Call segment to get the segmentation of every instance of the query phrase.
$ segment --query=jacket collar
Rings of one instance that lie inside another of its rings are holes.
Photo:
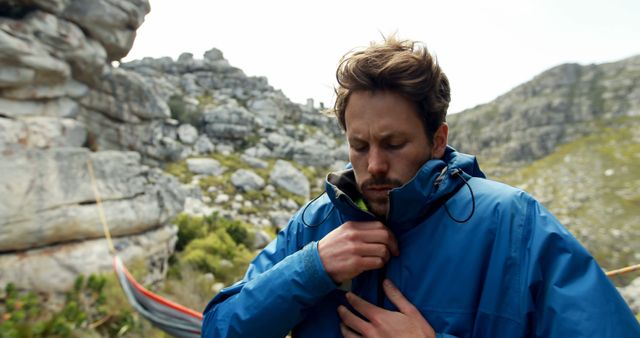
[[[390,205],[386,225],[394,230],[401,231],[413,227],[425,219],[460,188],[464,182],[472,177],[485,177],[478,165],[475,156],[460,153],[448,146],[442,159],[433,159],[428,161],[421,167],[413,178],[404,185],[390,191]],[[353,168],[338,172],[330,173],[327,177],[325,184],[327,194],[337,209],[349,218],[358,221],[366,221],[375,220],[376,216],[359,208],[353,201],[361,197],[355,182]]]

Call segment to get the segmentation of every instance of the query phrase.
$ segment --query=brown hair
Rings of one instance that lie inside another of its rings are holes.
[[[394,35],[384,39],[383,43],[373,43],[366,49],[352,51],[343,56],[336,72],[338,86],[335,90],[336,94],[336,101],[334,107],[334,112],[338,119],[342,128],[346,131],[345,113],[350,95],[356,91],[391,91],[402,95],[415,103],[429,140],[433,142],[433,136],[440,125],[444,123],[450,99],[450,89],[448,80],[435,59],[423,44],[408,40],[398,40]]]

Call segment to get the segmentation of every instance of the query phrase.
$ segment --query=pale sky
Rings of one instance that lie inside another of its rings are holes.
[[[273,87],[280,89],[294,102],[305,103],[308,97],[332,107],[334,97],[335,69],[341,56],[353,48],[365,46],[384,35],[397,32],[399,37],[423,41],[436,56],[451,82],[452,100],[449,112],[454,113],[491,100],[549,68],[567,62],[584,64],[609,62],[640,54],[640,0],[449,0],[386,0],[261,1],[257,0],[150,0],[151,10],[140,28],[132,50],[123,62],[148,56],[155,57],[169,56],[175,59],[183,52],[193,53],[195,58],[201,58],[204,52],[213,47],[220,49],[230,64],[241,69],[249,76],[266,76]]]

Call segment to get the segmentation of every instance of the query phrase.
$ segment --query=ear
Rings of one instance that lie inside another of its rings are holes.
[[[448,141],[448,125],[444,122],[437,130],[434,135],[433,140],[432,157],[441,159],[444,155]]]

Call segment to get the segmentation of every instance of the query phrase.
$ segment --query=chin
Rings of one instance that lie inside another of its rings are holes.
[[[371,206],[370,211],[373,214],[378,217],[382,219],[386,219],[388,209],[385,205],[385,207],[381,207]]]

